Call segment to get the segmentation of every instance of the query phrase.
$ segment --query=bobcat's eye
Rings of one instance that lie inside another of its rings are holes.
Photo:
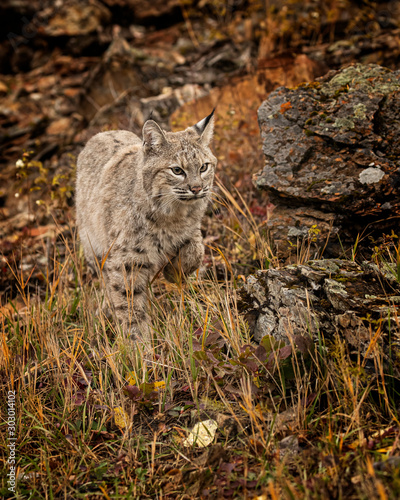
[[[209,163],[206,163],[202,165],[200,169],[200,172],[203,173],[207,171],[209,167]]]
[[[179,167],[172,167],[171,169],[174,174],[177,175],[185,175],[185,173],[183,169]]]

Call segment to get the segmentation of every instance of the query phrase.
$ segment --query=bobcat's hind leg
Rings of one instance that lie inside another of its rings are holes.
[[[143,264],[132,265],[132,261],[128,261],[122,264],[113,264],[112,260],[107,265],[108,268],[106,284],[107,292],[111,300],[115,315],[122,327],[124,332],[128,333],[134,337],[141,338],[146,337],[149,330],[149,319],[147,313],[147,289],[151,267],[152,266]]]

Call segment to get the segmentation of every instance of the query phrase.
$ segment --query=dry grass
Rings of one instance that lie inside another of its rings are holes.
[[[265,229],[266,199],[251,189],[251,172],[261,163],[258,133],[241,131],[233,112],[228,112],[217,132],[217,152],[220,167],[213,208],[205,219],[206,239],[206,270],[178,286],[156,279],[148,296],[153,335],[145,342],[133,344],[102,311],[103,299],[101,280],[89,274],[77,241],[72,216],[55,217],[58,236],[34,252],[46,263],[33,287],[33,268],[24,269],[22,256],[17,262],[7,259],[15,292],[10,303],[0,308],[0,384],[2,411],[0,446],[3,463],[8,459],[7,393],[16,390],[16,436],[17,495],[7,490],[7,465],[3,470],[0,494],[7,498],[45,499],[114,498],[188,499],[193,498],[305,499],[334,498],[396,498],[400,497],[398,404],[397,385],[377,343],[380,331],[371,327],[370,355],[375,370],[367,371],[363,358],[349,353],[340,338],[326,342],[321,331],[317,340],[300,349],[288,326],[289,349],[267,338],[260,347],[253,343],[248,326],[240,312],[240,286],[255,269],[279,268],[279,257]],[[183,442],[194,423],[213,418],[219,426],[212,445],[205,448],[185,447]],[[374,251],[377,265],[385,267],[389,261],[399,270],[399,245],[394,237]],[[314,255],[313,233],[297,246],[297,263],[303,263]],[[38,209],[45,210],[45,194]],[[348,258],[356,258],[357,246]]]
[[[1,316],[1,383],[3,414],[8,390],[16,390],[18,498],[322,498],[399,498],[400,484],[397,469],[379,463],[398,454],[398,397],[388,375],[377,342],[370,342],[376,374],[367,374],[363,358],[350,356],[340,338],[327,347],[321,334],[319,341],[302,354],[293,342],[291,356],[283,357],[280,345],[271,350],[271,362],[266,363],[252,344],[249,330],[238,309],[238,292],[241,280],[235,271],[235,245],[239,241],[242,260],[258,261],[258,268],[279,265],[272,248],[243,198],[219,185],[220,226],[231,236],[229,245],[209,245],[210,270],[202,277],[193,275],[181,287],[161,281],[153,283],[150,307],[154,335],[148,343],[134,344],[101,312],[103,297],[99,281],[88,275],[75,239],[65,239],[66,257],[54,257],[42,301],[27,294],[26,277],[13,270],[25,308]],[[219,423],[214,444],[207,449],[185,448],[182,443],[193,424],[210,417]],[[8,459],[6,423],[3,416],[1,438],[2,459]],[[1,493],[8,498],[6,478],[3,474]]]

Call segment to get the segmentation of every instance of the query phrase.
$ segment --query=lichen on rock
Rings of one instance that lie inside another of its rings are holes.
[[[374,167],[368,167],[368,168],[359,173],[359,179],[362,184],[367,184],[376,183],[380,181],[384,176],[385,174],[380,168]]]
[[[259,108],[258,115],[265,158],[265,168],[254,177],[255,186],[267,191],[273,203],[278,207],[290,210],[294,207],[306,210],[310,208],[331,216],[332,223],[329,229],[322,232],[321,236],[330,237],[346,226],[353,232],[355,221],[361,226],[386,217],[385,226],[390,227],[391,217],[400,215],[400,122],[398,115],[400,100],[400,71],[392,71],[374,64],[368,65],[357,64],[338,71],[332,71],[315,82],[304,84],[292,89],[281,87],[275,90]],[[273,214],[268,223],[273,238],[285,243],[291,228],[279,233],[275,228],[282,218]],[[311,225],[319,223],[319,218],[302,222],[301,216],[296,224],[296,234],[306,234]]]
[[[290,339],[297,335],[311,336],[316,343],[321,336],[329,343],[337,335],[348,344],[350,351],[360,353],[364,356],[372,355],[369,349],[370,343],[376,332],[380,328],[379,342],[382,349],[389,349],[389,331],[392,340],[400,335],[400,324],[394,319],[398,313],[398,303],[400,296],[400,284],[387,275],[387,271],[373,264],[365,263],[361,266],[352,261],[336,259],[312,260],[306,264],[262,271],[248,277],[246,283],[241,290],[239,306],[251,325],[254,340],[258,342],[266,335],[271,335],[277,340],[290,343]]]

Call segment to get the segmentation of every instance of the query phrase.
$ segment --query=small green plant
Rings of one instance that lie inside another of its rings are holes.
[[[69,161],[67,166],[61,167],[54,172],[45,166],[41,161],[37,161],[33,159],[34,151],[29,150],[23,153],[22,158],[16,161],[16,174],[19,181],[18,194],[31,193],[34,197],[36,205],[49,209],[54,208],[65,208],[71,204],[74,188],[75,171],[76,169],[74,155],[69,155]]]
[[[393,232],[389,235],[383,234],[382,241],[379,245],[375,245],[372,258],[379,267],[383,267],[384,271],[394,278],[400,284],[400,243],[399,236]]]

